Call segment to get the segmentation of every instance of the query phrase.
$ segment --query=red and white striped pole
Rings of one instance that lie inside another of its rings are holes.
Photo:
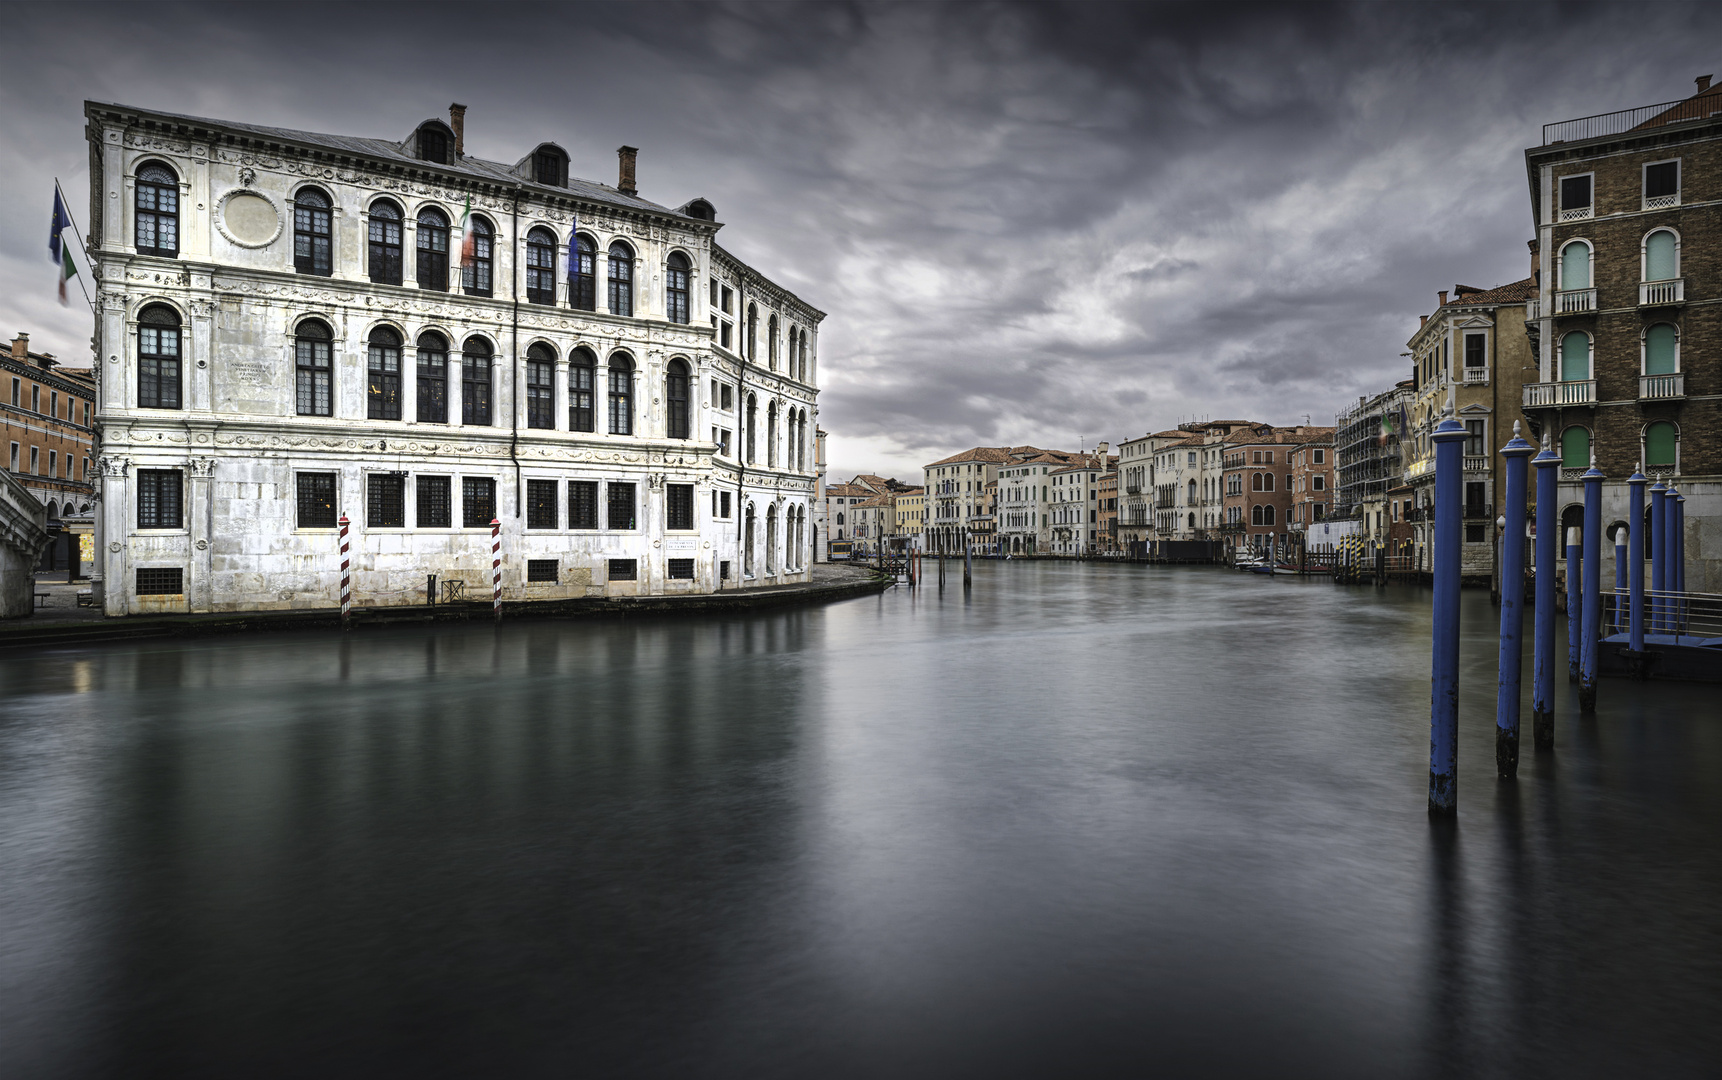
[[[493,618],[500,622],[502,611],[501,563],[500,556],[500,520],[494,516],[491,523],[492,533],[493,579]]]
[[[350,629],[350,616],[351,600],[349,546],[349,519],[344,513],[339,520],[340,558],[341,564],[340,599],[340,616],[343,630]]]

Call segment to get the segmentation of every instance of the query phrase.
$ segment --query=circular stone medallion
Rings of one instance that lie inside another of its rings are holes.
[[[272,242],[281,233],[282,219],[274,204],[262,195],[248,191],[238,191],[229,194],[223,201],[219,221],[223,234],[235,244],[246,247],[262,247]]]

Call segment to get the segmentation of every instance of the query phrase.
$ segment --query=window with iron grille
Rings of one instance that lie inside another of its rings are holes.
[[[609,378],[609,432],[613,434],[632,435],[631,386],[633,367],[630,356],[619,353],[611,356],[608,366]]]
[[[610,482],[607,486],[607,528],[611,530],[631,530],[635,528],[635,485],[631,483]]]
[[[332,412],[332,333],[326,325],[316,320],[308,320],[297,327],[295,343],[296,391],[296,406],[298,415],[329,416]]]
[[[448,344],[438,333],[428,332],[421,334],[417,342],[417,419],[421,422],[445,423],[447,419]]]
[[[635,581],[637,576],[637,567],[636,560],[630,559],[610,559],[608,563],[608,581]]]
[[[529,428],[554,429],[554,358],[548,347],[542,344],[534,344],[529,350],[526,368],[528,423]]]
[[[398,285],[402,283],[403,266],[402,217],[400,210],[390,201],[384,200],[371,205],[368,216],[368,231],[369,237],[368,266],[372,282]]]
[[[588,351],[581,349],[572,353],[569,374],[569,422],[571,432],[594,432],[594,411],[593,400],[595,360]]]
[[[565,186],[564,167],[562,156],[553,150],[545,149],[534,153],[534,178],[537,183],[550,186]]]
[[[367,475],[367,528],[405,528],[405,504],[406,478],[403,474],[382,474],[375,473]]]
[[[548,479],[533,479],[526,482],[527,515],[527,529],[557,529],[557,481]]]
[[[487,427],[491,422],[491,353],[488,343],[474,337],[466,342],[462,356],[462,424]]]
[[[672,530],[691,530],[695,528],[694,501],[694,485],[666,484],[666,528]]]
[[[555,270],[557,245],[554,235],[547,229],[539,226],[528,233],[526,245],[526,284],[528,300],[534,304],[555,304]]]
[[[401,416],[401,338],[397,332],[387,327],[377,327],[369,335],[367,359],[367,416],[371,419],[399,420]]]
[[[329,197],[315,189],[306,189],[299,192],[294,198],[294,247],[296,272],[329,276],[332,272],[332,235],[330,203]]]
[[[139,319],[139,407],[177,409],[181,407],[180,379],[181,343],[180,318],[174,310],[164,305],[153,305],[142,312]],[[13,405],[18,404],[15,392]]]
[[[594,481],[569,481],[569,529],[598,529],[598,483]]]
[[[490,224],[484,219],[475,216],[468,219],[469,238],[463,238],[463,244],[470,240],[472,254],[470,259],[466,259],[463,251],[462,282],[465,293],[471,295],[492,296],[493,246],[493,230]]]
[[[1465,529],[1465,542],[1472,544],[1483,543],[1487,542],[1487,526],[1483,524],[1466,524]]]
[[[138,470],[138,529],[178,529],[183,527],[182,474],[181,470]]]
[[[695,576],[695,560],[690,558],[677,558],[667,560],[668,577],[673,580],[693,580]]]
[[[138,595],[177,595],[183,593],[183,567],[141,567],[136,570],[136,591]]]
[[[724,560],[719,563],[719,574],[720,580],[728,580],[730,577],[730,561]]]
[[[419,528],[448,528],[452,525],[451,502],[451,482],[448,476],[418,476],[416,486],[416,523]]]
[[[535,559],[527,561],[527,582],[532,583],[553,583],[559,580],[558,570],[559,566],[557,559],[547,559],[539,560]]]
[[[495,482],[492,478],[463,477],[463,526],[469,528],[488,528],[495,516]]]
[[[576,239],[576,267],[574,276],[570,281],[570,303],[574,309],[595,311],[595,250],[591,241],[583,235]]]
[[[173,257],[177,256],[179,184],[177,176],[164,165],[152,162],[138,169],[135,191],[135,247],[140,254]]]
[[[297,527],[303,529],[325,529],[337,527],[336,498],[336,473],[299,473],[296,478],[297,488]]]
[[[420,289],[448,291],[449,220],[440,210],[427,207],[419,212],[417,220],[417,278]]]

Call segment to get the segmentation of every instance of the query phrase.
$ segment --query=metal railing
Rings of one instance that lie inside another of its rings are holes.
[[[1555,310],[1557,314],[1569,314],[1596,311],[1596,288],[1587,289],[1562,290],[1555,294]]]
[[[1667,399],[1684,397],[1684,373],[1665,374],[1640,376],[1639,399]]]
[[[1523,388],[1523,406],[1528,408],[1591,404],[1596,401],[1596,385],[1594,380],[1568,380],[1563,381],[1527,384]]]
[[[1676,207],[1680,205],[1680,196],[1678,192],[1673,194],[1653,196],[1644,196],[1641,208],[1646,211]]]
[[[1646,588],[1644,592],[1643,613],[1643,627],[1646,634],[1677,634],[1703,638],[1722,638],[1722,595],[1690,592],[1659,592]],[[1629,593],[1624,590],[1605,593],[1604,623],[1606,632],[1625,634],[1630,628]]]
[[[1463,513],[1464,518],[1470,520],[1494,518],[1493,508],[1492,504],[1484,503],[1465,503]]]
[[[1543,125],[1543,146],[1625,133],[1636,129],[1707,118],[1713,110],[1722,111],[1722,103],[1713,98],[1690,98],[1552,123]]]
[[[1639,287],[1639,306],[1657,306],[1684,303],[1684,278],[1676,278],[1667,280],[1641,283]]]

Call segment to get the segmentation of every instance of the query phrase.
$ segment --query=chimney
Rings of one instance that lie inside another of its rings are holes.
[[[618,149],[619,163],[619,178],[617,187],[621,193],[631,196],[637,195],[636,178],[636,157],[638,149],[630,146],[623,146]]]
[[[1712,75],[1706,74],[1696,78],[1695,81],[1698,93],[1701,94],[1709,90],[1711,85]]]
[[[464,118],[467,106],[457,103],[452,103],[449,107],[450,125],[455,138],[454,152],[457,159],[464,155]]]
[[[28,345],[29,335],[25,333],[20,333],[15,335],[11,345],[11,355],[14,360],[28,361]]]
[[[1438,306],[1444,306],[1448,301],[1448,291],[1444,290],[1438,292],[1439,301]]]
[[[1426,326],[1429,316],[1427,315],[1420,315],[1420,328]]]

